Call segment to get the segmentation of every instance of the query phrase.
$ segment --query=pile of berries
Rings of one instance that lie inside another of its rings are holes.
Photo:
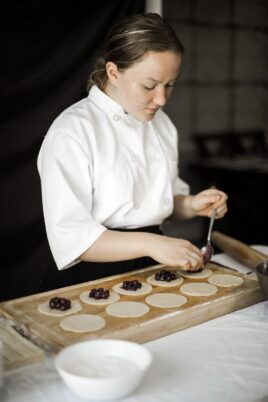
[[[160,272],[155,274],[155,280],[159,281],[163,281],[170,282],[178,278],[177,277],[174,273],[172,273],[167,270],[161,270]]]
[[[49,307],[52,309],[61,310],[61,311],[65,311],[71,308],[71,300],[70,300],[66,298],[56,297],[54,297],[50,299],[49,303]]]
[[[121,287],[123,288],[121,289],[132,291],[136,291],[140,288],[142,287],[142,283],[137,280],[134,280],[130,281],[123,281],[123,283]]]
[[[109,290],[108,289],[106,290],[103,288],[93,288],[89,293],[89,297],[94,298],[96,300],[104,299],[108,299],[110,294]]]

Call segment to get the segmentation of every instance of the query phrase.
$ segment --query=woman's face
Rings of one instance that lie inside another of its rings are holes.
[[[110,62],[106,64],[108,79],[108,83],[105,92],[120,104],[124,109],[128,113],[140,121],[148,121],[152,119],[159,108],[164,106],[171,94],[174,85],[179,73],[182,59],[181,55],[170,51],[162,52],[148,52],[143,59],[125,70],[119,71],[114,63]]]

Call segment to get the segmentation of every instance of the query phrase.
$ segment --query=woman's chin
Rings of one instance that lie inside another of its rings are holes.
[[[154,117],[156,113],[156,111],[152,112],[150,112],[147,110],[145,111],[140,113],[134,114],[132,114],[133,117],[142,122],[146,122],[152,120]]]

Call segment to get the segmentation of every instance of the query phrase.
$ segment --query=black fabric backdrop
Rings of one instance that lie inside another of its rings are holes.
[[[47,264],[51,256],[47,241],[43,219],[40,184],[36,163],[38,154],[43,138],[52,122],[60,112],[73,103],[86,96],[86,82],[95,58],[102,47],[106,34],[115,21],[127,15],[144,11],[144,0],[99,0],[95,2],[79,0],[65,1],[18,1],[7,0],[0,5],[1,22],[0,20],[2,43],[1,47],[0,118],[0,167],[1,189],[0,205],[1,215],[1,231],[0,300],[5,300],[37,292]]]

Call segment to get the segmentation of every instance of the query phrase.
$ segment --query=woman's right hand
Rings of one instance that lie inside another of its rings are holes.
[[[203,257],[201,251],[197,247],[187,240],[181,239],[158,235],[153,235],[147,244],[149,247],[149,256],[160,263],[172,267],[179,267],[184,270],[195,271],[201,268],[203,268],[204,264]]]

